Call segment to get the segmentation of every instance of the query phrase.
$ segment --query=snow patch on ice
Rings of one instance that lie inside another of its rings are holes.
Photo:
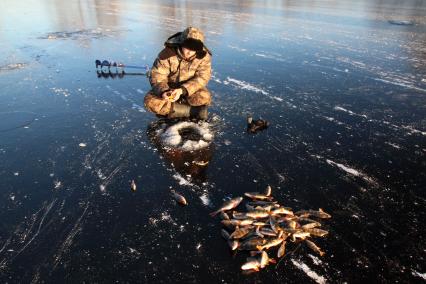
[[[239,80],[229,77],[228,76],[226,82],[231,83],[232,83],[241,89],[252,91],[257,93],[261,93],[265,95],[266,95],[270,94],[266,91],[247,82]]]
[[[401,149],[401,146],[398,145],[390,142],[386,142],[384,143],[396,149]]]
[[[179,173],[175,173],[173,176],[173,178],[180,184],[178,185],[189,186],[194,186],[194,184],[190,182],[190,181],[186,179],[181,175]]]
[[[247,49],[238,47],[239,46],[228,45],[229,48],[234,49],[238,51],[244,52],[248,50]]]
[[[306,264],[300,261],[297,261],[293,259],[291,259],[292,262],[294,266],[301,270],[309,277],[317,283],[321,284],[326,283],[326,278],[323,278],[325,277],[319,275],[308,267]]]
[[[350,167],[333,161],[328,159],[326,159],[326,162],[330,165],[334,166],[353,176],[359,177],[372,184],[376,184],[375,180],[362,172]]]
[[[426,280],[426,273],[421,273],[412,269],[412,275],[417,276],[423,279],[424,280]]]
[[[367,118],[367,116],[365,115],[358,114],[352,111],[339,106],[335,106],[334,109],[340,111],[346,112],[350,114],[350,115],[362,117]]]
[[[425,89],[418,87],[415,86],[411,84],[402,82],[398,82],[398,80],[394,81],[391,81],[383,79],[378,78],[374,78],[374,80],[383,82],[389,84],[400,86],[405,88],[412,89],[419,91],[426,92],[426,89]]]
[[[309,254],[308,255],[312,260],[315,265],[322,265],[323,262],[317,257],[313,255]]]
[[[208,193],[204,193],[200,196],[201,202],[202,200],[203,205],[208,206],[212,205],[211,204],[211,201],[208,195]]]

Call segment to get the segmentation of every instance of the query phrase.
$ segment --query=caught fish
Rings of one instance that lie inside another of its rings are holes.
[[[233,213],[232,211],[232,216],[235,220],[236,219],[242,220],[247,218],[246,213],[243,213],[234,211]]]
[[[283,214],[288,215],[294,215],[294,213],[292,211],[288,210],[284,207],[279,207],[279,208],[272,210],[271,213],[273,215]]]
[[[298,223],[296,222],[297,221],[291,220],[287,222],[287,226],[292,229],[296,229],[298,227]]]
[[[266,228],[262,228],[260,231],[261,234],[263,235],[275,237],[277,236],[277,233],[272,230],[273,229]]]
[[[132,180],[130,184],[130,187],[132,191],[136,191],[137,187],[135,181],[136,180]]]
[[[269,215],[270,214],[266,211],[260,210],[255,210],[257,211],[252,211],[245,213],[246,216],[250,218],[256,219],[268,217]]]
[[[325,212],[320,208],[318,211],[314,210],[303,210],[296,212],[296,215],[302,217],[307,217],[312,216],[317,218],[328,219],[326,218],[331,218],[331,215]]]
[[[251,198],[251,199],[266,200],[271,200],[274,198],[270,196],[267,196],[258,192],[247,192],[243,194],[246,195],[244,196]]]
[[[239,246],[239,242],[236,240],[228,240],[228,244],[232,251],[233,249],[233,251],[236,250]]]
[[[258,245],[262,245],[265,244],[266,240],[260,237],[256,237],[247,240],[241,243],[239,247],[240,250],[255,250]]]
[[[270,248],[278,245],[282,243],[283,241],[283,239],[281,238],[277,238],[270,240],[270,241],[263,245],[260,245],[256,247],[258,250],[262,250]]]
[[[307,239],[305,241],[307,244],[309,248],[310,248],[321,256],[322,256],[326,253],[324,252],[313,242]]]
[[[305,232],[307,232],[314,236],[321,237],[322,237],[328,234],[328,231],[317,228],[313,228],[309,229],[305,229]]]
[[[224,203],[218,210],[211,213],[210,212],[210,216],[214,217],[215,216],[219,213],[223,211],[231,210],[232,209],[236,207],[240,204],[243,199],[242,197],[237,197],[225,202]]]
[[[265,194],[266,196],[270,196],[272,192],[272,189],[270,185],[268,185],[265,190]]]
[[[244,228],[237,228],[230,236],[230,238],[235,239],[239,239],[245,236],[250,232],[252,228],[246,227],[242,227]]]
[[[313,223],[308,223],[301,226],[301,228],[305,230],[315,228],[320,226],[322,225],[318,222],[311,222]]]
[[[228,225],[237,226],[245,226],[250,225],[252,224],[254,220],[250,219],[240,219],[242,220],[236,219],[232,219],[230,220],[222,220],[221,223],[228,227],[230,226]]]
[[[254,258],[250,257],[252,258],[247,258],[247,262],[241,266],[241,269],[244,270],[250,270],[259,271],[259,269],[261,265],[260,261],[256,258]]]
[[[179,204],[183,205],[187,205],[187,201],[186,201],[185,197],[178,193],[173,190],[171,190],[171,193],[174,198]]]
[[[229,220],[230,218],[228,214],[222,211],[220,213],[220,218],[223,220]]]
[[[310,233],[308,232],[299,232],[295,233],[291,235],[293,243],[294,242],[295,242],[297,238],[303,239],[303,240],[310,236]]]
[[[259,206],[274,205],[280,207],[280,205],[276,203],[278,202],[276,201],[267,201],[255,200],[257,201],[253,201],[246,203],[252,206]]]
[[[267,266],[270,262],[272,263],[276,263],[276,261],[272,259],[270,259],[266,251],[262,251],[259,262],[260,262],[260,267],[263,268]]]
[[[277,257],[280,258],[285,254],[285,249],[286,241],[283,241],[277,252]]]

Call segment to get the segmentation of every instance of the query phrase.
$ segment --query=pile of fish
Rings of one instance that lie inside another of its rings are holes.
[[[318,228],[322,226],[319,220],[331,218],[331,215],[325,212],[321,209],[317,210],[301,210],[294,213],[291,208],[281,206],[271,195],[272,189],[268,185],[264,193],[254,192],[248,192],[244,194],[250,201],[245,204],[246,212],[241,212],[235,210],[243,200],[243,197],[237,197],[225,202],[218,210],[209,215],[214,216],[220,214],[224,228],[221,232],[223,236],[232,250],[249,251],[251,256],[247,258],[247,262],[242,265],[241,269],[248,272],[256,272],[265,267],[271,263],[276,263],[275,259],[268,257],[273,253],[278,258],[284,257],[287,243],[299,243],[303,242],[311,249],[323,257],[324,252],[310,239],[314,237],[323,237],[327,235],[328,231]],[[274,248],[278,248],[276,252],[270,252]]]

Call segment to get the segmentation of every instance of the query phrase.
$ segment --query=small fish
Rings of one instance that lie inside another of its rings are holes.
[[[237,197],[225,202],[224,203],[217,211],[210,213],[210,216],[214,217],[215,216],[219,213],[223,211],[231,210],[232,209],[236,207],[240,204],[243,199],[242,197]]]
[[[316,244],[311,241],[307,239],[304,241],[307,243],[308,247],[312,249],[312,250],[316,252],[321,256],[322,256],[326,253],[322,251]]]
[[[291,235],[292,238],[292,241],[295,242],[297,238],[303,239],[304,240],[311,235],[310,234],[309,232],[298,232]]]
[[[265,190],[265,191],[264,195],[269,196],[271,195],[272,191],[272,189],[270,185],[268,185]]]
[[[297,222],[293,220],[289,220],[287,223],[287,226],[292,229],[296,229],[298,227],[298,223]]]
[[[247,218],[246,213],[238,212],[234,211],[233,213],[232,211],[232,216],[235,220],[236,219],[242,220]]]
[[[321,237],[322,237],[328,234],[328,231],[317,228],[313,228],[309,229],[305,229],[305,232],[307,232],[314,236]]]
[[[233,240],[229,239],[228,242],[228,244],[231,249],[232,250],[236,250],[239,246],[239,242],[237,240]]]
[[[297,216],[302,217],[307,217],[312,216],[314,217],[326,219],[331,218],[331,215],[325,212],[320,208],[318,211],[314,210],[301,210],[297,212],[296,213]]]
[[[222,220],[221,223],[226,226],[228,227],[228,223],[229,224],[233,226],[245,226],[250,225],[252,224],[254,220],[250,219],[241,219],[243,220],[235,219],[232,219],[228,220]]]
[[[301,226],[302,229],[307,230],[305,229],[310,229],[315,228],[320,226],[322,225],[318,222],[311,222],[313,223],[308,223]]]
[[[246,227],[242,227],[244,228],[237,228],[230,236],[230,238],[235,239],[239,239],[245,236],[250,232],[252,228]]]
[[[270,240],[270,241],[263,245],[262,245],[255,247],[259,250],[261,250],[268,249],[268,248],[276,246],[282,243],[283,241],[283,239],[281,238],[277,238]]]
[[[280,247],[277,252],[277,257],[280,258],[285,254],[285,249],[286,241],[283,241]]]
[[[275,237],[277,236],[277,233],[272,230],[273,229],[267,228],[262,228],[259,232],[263,235]]]
[[[137,187],[135,181],[136,180],[132,180],[130,184],[130,187],[132,191],[136,191]]]
[[[273,198],[274,197],[264,195],[258,192],[247,192],[243,194],[246,195],[244,196],[251,198],[251,199],[264,200],[272,200]]]
[[[187,202],[184,196],[181,195],[173,190],[171,191],[172,195],[176,201],[180,204],[185,205],[187,205]]]
[[[242,250],[255,250],[256,248],[256,246],[265,244],[266,240],[262,238],[258,237],[256,237],[247,240],[240,244],[239,249]]]
[[[236,226],[232,224],[234,223],[231,222],[231,220],[222,220],[221,223],[226,227],[233,230],[233,228],[234,230]]]
[[[276,261],[272,259],[270,259],[266,251],[262,251],[259,261],[260,263],[260,267],[263,268],[267,266],[270,262],[272,263],[276,263]]]
[[[246,216],[250,218],[256,219],[268,217],[269,215],[270,214],[266,211],[260,210],[255,210],[257,211],[252,211],[245,213]]]
[[[274,215],[282,214],[289,215],[294,215],[294,213],[292,211],[288,210],[284,207],[280,207],[280,208],[275,209],[271,211],[271,214]]]
[[[241,268],[243,270],[250,270],[259,271],[259,269],[261,265],[260,261],[256,258],[247,258],[247,262],[242,265]]]

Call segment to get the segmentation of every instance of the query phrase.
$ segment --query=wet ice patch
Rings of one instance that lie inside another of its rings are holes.
[[[160,137],[163,145],[166,146],[180,149],[184,151],[192,151],[201,149],[207,147],[210,143],[214,137],[212,133],[209,128],[209,124],[205,122],[196,123],[192,122],[188,122],[184,121],[173,125],[167,128],[161,132]],[[198,140],[185,139],[181,134],[180,131],[184,130],[189,129],[198,135],[200,139]]]
[[[317,283],[321,284],[326,283],[326,278],[323,278],[325,277],[319,275],[308,267],[306,264],[300,261],[297,261],[293,259],[291,259],[292,262],[294,266],[301,270],[309,277]]]

